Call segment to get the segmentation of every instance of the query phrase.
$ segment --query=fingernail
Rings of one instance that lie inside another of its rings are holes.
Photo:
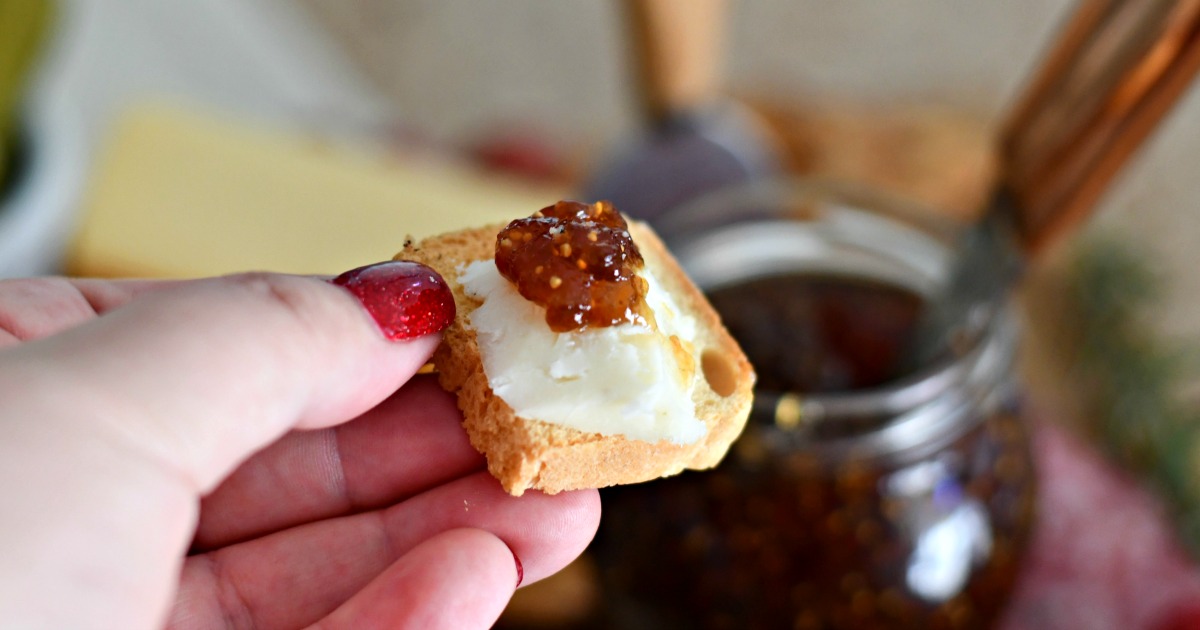
[[[349,290],[360,301],[389,340],[405,340],[441,331],[449,325],[455,316],[455,306],[452,293],[445,281],[436,271],[419,263],[408,261],[392,261],[360,267],[344,273],[330,281]]]
[[[517,576],[516,585],[513,589],[520,587],[523,581],[524,574],[523,565],[519,557],[518,557],[515,552],[512,553],[515,564]],[[509,551],[512,551],[511,546]]]
[[[514,560],[517,577],[514,589],[519,588],[523,581],[524,573],[523,564],[519,557],[508,542],[504,542],[505,545],[509,550]]]

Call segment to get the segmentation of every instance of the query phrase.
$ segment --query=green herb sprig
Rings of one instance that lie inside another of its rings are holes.
[[[1091,429],[1120,463],[1148,479],[1162,494],[1174,511],[1181,536],[1194,554],[1200,558],[1200,450],[1200,408],[1180,396],[1185,386],[1200,376],[1200,353],[1194,345],[1165,339],[1155,333],[1146,319],[1162,301],[1168,286],[1163,276],[1151,266],[1150,257],[1127,243],[1113,238],[1101,238],[1083,245],[1071,271],[1069,302],[1079,326],[1078,375]]]

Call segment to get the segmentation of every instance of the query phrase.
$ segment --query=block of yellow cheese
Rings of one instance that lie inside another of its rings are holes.
[[[123,116],[98,158],[83,203],[79,230],[68,253],[68,269],[72,274],[92,276],[193,277],[251,270],[330,274],[391,258],[409,234],[415,238],[525,215],[562,197],[563,190],[523,185],[450,163],[412,160],[321,141],[316,137],[264,128],[171,104],[142,105]]]

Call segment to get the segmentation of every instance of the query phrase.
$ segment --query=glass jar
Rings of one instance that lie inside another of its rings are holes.
[[[1018,332],[1011,309],[1004,299],[974,305],[966,322],[957,322],[938,358],[918,365],[911,360],[913,337],[925,304],[947,281],[958,230],[924,209],[868,191],[830,183],[788,182],[724,191],[664,217],[656,227],[687,271],[710,298],[755,365],[759,377],[754,410],[744,432],[721,465],[712,470],[602,491],[605,513],[591,552],[599,566],[606,603],[593,625],[628,628],[962,628],[987,626],[1001,611],[1016,576],[1033,517],[1034,479],[1027,431],[1020,414],[1013,365]]]

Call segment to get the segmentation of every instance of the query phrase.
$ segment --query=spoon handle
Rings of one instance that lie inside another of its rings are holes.
[[[1189,86],[1200,65],[1200,0],[1084,0],[1076,9],[1017,104],[1001,136],[1001,193],[1008,198],[1018,234],[1028,254],[1036,254],[1063,236],[1087,217],[1119,172]]]
[[[692,110],[709,104],[717,94],[724,27],[727,11],[726,0],[625,0],[625,12],[629,21],[631,41],[643,109],[650,120],[658,120],[679,112]]]

